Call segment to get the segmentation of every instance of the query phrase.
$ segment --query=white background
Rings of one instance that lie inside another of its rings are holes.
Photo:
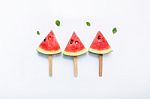
[[[149,0],[59,0],[1,0],[0,3],[0,99],[84,99],[136,99],[150,99],[150,52],[150,27],[150,4]],[[113,50],[111,54],[104,56],[103,78],[98,78],[98,56],[88,53],[78,58],[78,62],[79,74],[78,78],[74,78],[73,73],[73,65],[72,58],[61,55],[57,55],[53,57],[53,76],[51,79],[48,75],[48,61],[46,56],[37,54],[36,48],[48,33],[50,30],[54,31],[60,44],[62,50],[64,49],[73,31],[75,31],[88,49],[98,30],[100,30],[109,42]],[[61,20],[61,26],[57,27],[54,22],[57,19]],[[111,31],[113,27],[117,27],[118,31],[114,36]],[[91,22],[91,27],[87,27],[85,24],[86,20]],[[40,36],[36,35],[37,29],[41,32]]]

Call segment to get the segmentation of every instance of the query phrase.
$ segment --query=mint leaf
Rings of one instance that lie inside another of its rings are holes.
[[[115,26],[112,30],[112,31],[114,35],[117,31],[117,28]]]
[[[91,25],[90,22],[86,22],[86,25],[89,26]]]
[[[41,32],[37,31],[37,35],[40,35],[40,33]]]
[[[58,20],[56,20],[55,23],[57,26],[60,26],[60,21]]]

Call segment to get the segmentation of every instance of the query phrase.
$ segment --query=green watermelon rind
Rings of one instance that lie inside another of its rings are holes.
[[[85,47],[83,50],[76,52],[70,52],[64,51],[63,54],[67,56],[79,56],[86,53],[87,51],[87,49]]]
[[[47,51],[39,47],[36,49],[39,53],[40,53],[48,55],[58,54],[61,53],[61,49],[60,49],[53,51]]]
[[[98,50],[91,48],[90,47],[88,51],[96,54],[107,54],[113,51],[112,50],[111,48],[103,50]]]

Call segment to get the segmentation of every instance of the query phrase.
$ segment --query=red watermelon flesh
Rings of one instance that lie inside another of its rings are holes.
[[[79,38],[74,31],[64,51],[64,55],[72,56],[76,56],[86,53],[86,49],[83,44]]]
[[[53,32],[54,31],[50,31],[49,33],[39,46],[37,49],[38,52],[45,54],[56,54],[61,52],[60,47]]]
[[[108,53],[112,51],[110,46],[105,38],[100,31],[98,31],[95,38],[94,39],[90,47],[89,51],[97,54],[104,54]]]

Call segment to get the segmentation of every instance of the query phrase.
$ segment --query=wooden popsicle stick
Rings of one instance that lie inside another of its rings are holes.
[[[100,54],[99,57],[99,77],[102,77],[102,73],[103,65],[103,54]]]
[[[49,76],[52,76],[52,55],[48,55],[49,68]]]
[[[78,72],[77,61],[77,56],[75,56],[73,57],[74,69],[74,76],[77,77],[78,76]]]

